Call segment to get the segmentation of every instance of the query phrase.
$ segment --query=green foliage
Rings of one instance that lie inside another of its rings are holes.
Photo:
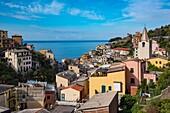
[[[170,99],[152,99],[154,100],[150,100],[150,101],[147,105],[146,109],[147,113],[170,113]]]
[[[132,108],[131,107],[131,112],[134,113],[138,113],[139,112],[143,112],[141,111],[140,110],[143,108],[143,107],[138,104],[134,104]]]
[[[118,41],[118,40],[122,40],[122,37],[116,37],[111,39],[110,38],[109,42]]]
[[[121,98],[119,106],[122,110],[121,112],[124,113],[131,113],[131,109],[133,106],[137,101],[137,99],[135,97],[131,96],[128,94],[125,95]]]
[[[8,67],[6,63],[0,62],[0,83],[7,84],[17,85],[18,81],[18,77],[19,78],[16,72],[15,73],[15,69],[14,71],[11,67]]]
[[[142,91],[146,92],[147,88],[147,79],[142,79],[141,85]]]
[[[169,25],[161,26],[161,28],[157,28],[154,30],[149,30],[148,35],[150,36],[148,37],[162,36],[170,36],[170,23]]]
[[[161,93],[162,90],[169,86],[170,86],[170,70],[165,70],[159,77],[158,81],[157,82],[157,89],[156,87],[157,91],[157,95]]]
[[[164,69],[163,68],[159,68],[154,65],[153,66],[150,62],[147,68],[148,71],[163,71]]]

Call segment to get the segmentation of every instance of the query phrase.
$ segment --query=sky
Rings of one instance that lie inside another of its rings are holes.
[[[22,35],[24,40],[107,40],[111,38],[119,36],[124,37],[129,33],[133,34],[137,31],[142,32],[145,24],[148,29],[154,29],[163,25],[170,24],[170,0],[0,0],[0,29],[8,31],[9,37],[14,34],[18,34]]]

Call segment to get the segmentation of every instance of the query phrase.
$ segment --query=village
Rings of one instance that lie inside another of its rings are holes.
[[[160,91],[156,93],[157,82],[167,68],[168,70],[170,65],[169,53],[166,49],[161,47],[157,40],[149,37],[146,27],[144,27],[143,32],[137,32],[132,36],[125,39],[119,39],[103,45],[98,45],[94,50],[90,50],[89,52],[74,60],[70,58],[63,58],[62,62],[58,62],[51,50],[40,50],[36,53],[34,45],[28,44],[23,44],[23,39],[21,35],[16,34],[11,37],[13,38],[8,38],[8,32],[6,31],[0,30],[0,48],[1,46],[0,60],[5,64],[16,72],[20,79],[17,81],[15,85],[9,84],[14,80],[0,80],[0,112],[5,113],[23,113],[25,112],[62,113],[114,113],[123,112],[124,108],[119,106],[122,104],[122,98],[126,98],[124,96],[129,94],[130,98],[136,97],[135,103],[141,107],[142,106],[141,112],[147,112],[146,103],[154,98],[170,99],[170,88],[168,83],[164,86],[161,87]],[[37,71],[43,68],[46,70],[51,70],[47,72]],[[127,44],[127,46],[118,46],[121,44]],[[42,75],[46,72],[46,76]]]

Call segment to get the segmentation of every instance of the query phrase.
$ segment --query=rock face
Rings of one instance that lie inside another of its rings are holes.
[[[163,90],[160,96],[161,99],[170,99],[170,86],[167,87],[167,88]]]

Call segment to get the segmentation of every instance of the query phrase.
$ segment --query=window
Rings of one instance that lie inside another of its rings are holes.
[[[150,83],[153,83],[153,79],[150,79]]]
[[[102,93],[105,93],[106,91],[106,86],[104,85],[101,86],[102,89]]]
[[[133,73],[134,71],[134,69],[132,68],[130,68],[130,73]]]
[[[135,83],[135,79],[133,78],[131,78],[130,81],[131,84],[134,84]]]
[[[65,94],[62,94],[61,96],[61,100],[64,101],[65,101]]]
[[[25,98],[25,95],[21,96],[24,98]]]
[[[60,87],[62,87],[62,84],[60,84]]]
[[[142,42],[142,47],[145,47],[145,42]]]
[[[156,61],[155,63],[157,64],[159,62]]]
[[[122,91],[122,83],[120,82],[114,82],[114,91]]]
[[[51,99],[50,98],[50,96],[47,96],[47,100]]]
[[[159,64],[162,64],[161,60],[160,62],[159,60]]]
[[[110,86],[108,86],[108,90],[111,91],[112,89],[112,87]]]
[[[135,55],[138,56],[138,54]]]

